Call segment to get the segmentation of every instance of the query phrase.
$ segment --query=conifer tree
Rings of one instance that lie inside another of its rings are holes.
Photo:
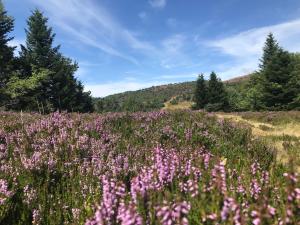
[[[5,86],[8,81],[14,66],[14,51],[15,47],[10,47],[8,43],[13,39],[13,37],[9,37],[9,33],[13,30],[14,26],[14,21],[12,17],[8,16],[6,10],[5,12],[4,6],[1,0],[0,1],[0,107],[3,103],[4,104],[3,100],[6,99],[4,93]]]
[[[288,109],[295,109],[300,110],[300,54],[298,53],[294,54],[291,54],[292,62],[292,67],[291,78],[288,85],[288,94],[291,96],[292,100],[289,104],[288,107]]]
[[[210,75],[210,79],[208,82],[208,103],[210,103],[206,105],[206,109],[209,111],[229,110],[228,109],[229,105],[228,100],[228,96],[223,83],[217,76],[215,72],[212,72]]]
[[[289,53],[281,48],[278,44],[273,35],[274,34],[269,34],[266,40],[265,45],[263,49],[263,55],[261,61],[260,70],[255,77],[255,84],[252,88],[255,92],[256,99],[255,103],[260,103],[251,107],[255,109],[258,105],[261,109],[274,110],[282,110],[287,109],[289,104],[293,101],[293,96],[291,90],[289,86],[292,76],[293,66],[291,57]]]
[[[263,50],[263,55],[261,59],[260,60],[261,64],[260,65],[261,70],[264,70],[268,64],[272,59],[273,56],[275,56],[280,48],[277,41],[275,39],[274,35],[271,33],[269,33],[266,39],[265,44]]]
[[[203,109],[208,102],[207,95],[207,87],[205,79],[203,74],[200,74],[198,78],[196,83],[195,98],[196,105],[195,106],[196,109]]]
[[[54,69],[55,64],[54,63],[57,59],[58,51],[60,47],[59,46],[53,47],[53,43],[55,35],[52,31],[52,28],[49,28],[47,24],[48,23],[48,19],[44,17],[42,13],[38,10],[34,10],[32,14],[27,21],[28,29],[25,29],[26,35],[26,47],[21,45],[21,52],[20,54],[22,59],[28,63],[37,67],[49,69],[49,70]]]
[[[220,100],[219,91],[221,90],[218,90],[219,86],[219,81],[215,72],[213,72],[210,74],[210,78],[208,82],[208,99],[209,103],[214,104],[214,103],[218,103]]]
[[[266,67],[263,72],[264,78],[264,84],[263,93],[265,104],[269,109],[273,109],[277,110],[284,109],[292,101],[292,97],[289,93],[288,86],[291,76],[291,61],[290,56],[288,52],[281,49],[279,49],[277,53],[271,58],[271,60]]]
[[[28,26],[26,30],[26,46],[21,46],[21,51],[20,56],[23,67],[22,76],[26,77],[31,75],[33,67],[41,69],[47,69],[51,72],[48,78],[44,80],[42,85],[37,89],[35,91],[35,97],[45,110],[47,112],[57,110],[88,112],[93,108],[89,93],[84,93],[82,84],[78,82],[74,76],[75,73],[78,68],[78,65],[68,58],[63,56],[59,51],[60,47],[58,46],[53,46],[55,34],[53,33],[52,28],[48,26],[48,20],[39,10],[35,10],[29,18],[27,22]]]

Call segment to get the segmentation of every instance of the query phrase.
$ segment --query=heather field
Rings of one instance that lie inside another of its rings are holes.
[[[276,148],[255,134],[251,126],[207,113],[187,110],[170,112],[162,111],[143,113],[78,114],[56,113],[44,116],[37,114],[25,114],[4,112],[0,114],[0,224],[84,224],[88,225],[101,224],[122,224],[126,225],[153,224],[173,225],[180,224],[300,224],[300,186],[299,175],[295,172],[298,165],[296,150],[288,150],[294,139],[284,146],[287,152],[285,163],[278,160]],[[263,123],[266,117],[256,114],[243,114],[240,118],[256,120]],[[287,124],[274,114],[270,123],[274,125]],[[290,120],[294,118],[289,116],[281,117]]]

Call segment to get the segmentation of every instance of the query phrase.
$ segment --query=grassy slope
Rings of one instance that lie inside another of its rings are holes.
[[[186,108],[191,106],[192,102],[193,94],[195,87],[196,82],[194,81],[192,82],[187,82],[172,84],[157,86],[144,89],[136,91],[131,91],[113,95],[111,95],[101,99],[99,98],[94,99],[95,103],[100,100],[103,102],[103,106],[106,112],[111,111],[126,111],[132,107],[126,107],[130,102],[135,105],[139,105],[137,111],[150,111],[163,108],[172,109],[177,108],[181,109]],[[250,75],[245,76],[241,76],[223,82],[229,89],[238,89],[241,85],[249,80]],[[171,99],[176,97],[178,98],[179,102],[178,106],[169,104]]]
[[[300,171],[300,112],[292,111],[290,112],[256,112],[234,113],[219,113],[216,115],[220,118],[227,119],[236,123],[242,123],[247,125],[251,127],[253,135],[257,137],[261,138],[267,142],[270,146],[274,147],[277,151],[277,160],[281,162],[285,163],[289,162],[289,158],[294,158],[298,171]]]

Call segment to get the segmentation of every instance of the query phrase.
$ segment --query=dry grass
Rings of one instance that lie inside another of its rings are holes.
[[[175,110],[190,109],[192,107],[193,103],[194,102],[188,101],[184,101],[177,103],[179,104],[175,104],[175,105],[170,103],[171,100],[163,104],[165,105],[163,109],[168,110]]]
[[[243,122],[250,125],[252,127],[252,131],[254,135],[259,136],[280,136],[287,135],[291,136],[300,137],[300,123],[296,121],[292,123],[283,124],[277,125],[273,125],[269,123],[263,123],[248,119],[245,119],[240,116],[236,114],[218,113],[217,116],[221,118],[225,118],[230,119],[236,122]],[[265,128],[269,128],[270,129],[265,129]]]
[[[298,165],[297,170],[300,171],[299,160],[300,162],[300,122],[296,120],[292,122],[286,123],[280,123],[277,125],[273,125],[270,123],[264,123],[249,119],[243,119],[240,115],[236,114],[224,113],[218,113],[216,114],[219,118],[228,119],[235,122],[246,124],[246,125],[251,127],[253,135],[264,139],[268,143],[276,149],[277,153],[277,161],[284,163],[288,163],[290,157],[293,157],[297,164]],[[293,149],[292,154],[289,149]],[[288,145],[290,147],[285,147]]]

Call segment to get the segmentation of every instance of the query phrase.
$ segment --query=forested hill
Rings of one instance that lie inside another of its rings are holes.
[[[125,111],[149,111],[163,108],[166,102],[171,101],[171,104],[175,105],[185,101],[192,102],[194,94],[195,89],[196,81],[188,82],[170,84],[166,85],[155,86],[148,88],[135,91],[130,91],[122,93],[112,95],[102,98],[94,98],[95,107],[98,112]],[[244,76],[240,76],[224,81],[224,83],[228,90],[233,94],[235,94],[231,92],[238,92],[250,79],[250,75],[246,75]]]

